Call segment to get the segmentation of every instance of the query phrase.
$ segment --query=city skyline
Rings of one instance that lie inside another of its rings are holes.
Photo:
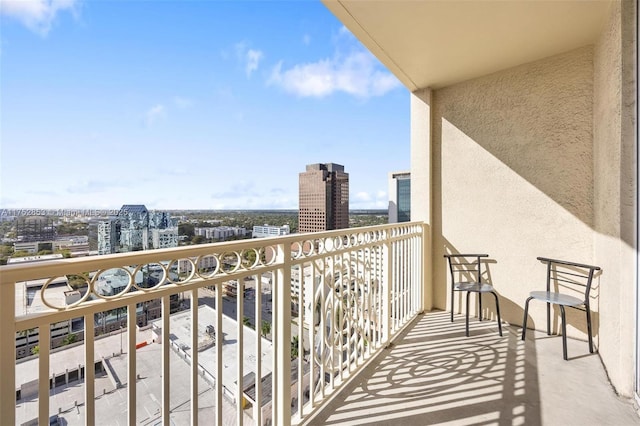
[[[55,5],[44,2],[32,2],[40,7],[26,8],[22,2],[2,1],[2,30],[0,37],[2,112],[0,135],[2,139],[0,209],[33,207],[51,209],[117,209],[123,204],[144,204],[151,210],[290,210],[298,208],[298,172],[305,164],[334,162],[345,165],[350,175],[350,209],[387,209],[387,172],[409,168],[409,92],[318,2],[67,2]]]

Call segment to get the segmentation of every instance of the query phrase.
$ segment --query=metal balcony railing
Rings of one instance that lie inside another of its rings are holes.
[[[398,224],[185,247],[4,266],[0,271],[0,410],[3,424],[47,423],[51,417],[62,417],[67,424],[185,424],[289,424],[302,423],[316,412],[329,397],[402,329],[422,309],[425,225],[421,223]],[[77,372],[57,368],[57,358],[72,350],[82,358]],[[81,396],[66,406],[57,399],[62,391]],[[110,407],[110,396],[118,396],[123,409]],[[101,389],[96,384],[107,376],[113,386]],[[36,350],[24,341],[37,339]],[[152,401],[157,410],[149,410],[146,400]],[[185,379],[189,386],[178,386]],[[44,308],[37,311],[36,302]]]

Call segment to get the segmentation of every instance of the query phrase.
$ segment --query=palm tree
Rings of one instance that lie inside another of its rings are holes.
[[[267,337],[271,330],[271,323],[263,320],[261,324],[261,332],[264,337]]]

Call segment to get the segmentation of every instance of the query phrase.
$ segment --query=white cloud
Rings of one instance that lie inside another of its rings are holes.
[[[341,36],[352,37],[352,33],[343,25],[344,26],[341,26],[338,32],[338,35]]]
[[[258,69],[260,62],[264,57],[264,53],[262,51],[254,49],[249,49],[245,43],[237,43],[235,47],[237,57],[244,67],[247,77],[250,78],[252,73]]]
[[[287,92],[303,97],[325,97],[337,92],[343,92],[364,99],[375,96],[381,96],[401,85],[399,81],[388,72],[384,71],[375,58],[361,47],[357,47],[344,54],[337,50],[332,57],[319,60],[315,62],[295,65],[285,70],[281,60],[272,70],[271,75],[267,83],[281,87]]]
[[[51,29],[54,22],[59,12],[66,11],[71,12],[74,17],[77,17],[78,11],[79,0],[0,0],[0,14],[10,17],[19,21],[29,29],[45,37]]]
[[[147,126],[151,126],[159,120],[165,118],[167,114],[164,105],[159,104],[152,107],[146,112],[145,117],[145,123]]]
[[[247,77],[250,77],[253,72],[257,70],[260,61],[264,56],[261,51],[257,50],[250,49],[246,54],[246,60],[247,62],[245,72],[246,70]]]

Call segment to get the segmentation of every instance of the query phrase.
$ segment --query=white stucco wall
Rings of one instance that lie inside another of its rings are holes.
[[[609,18],[596,44],[549,58],[437,90],[422,90],[412,95],[412,188],[430,188],[412,195],[412,219],[429,223],[433,256],[425,306],[449,310],[448,280],[444,252],[487,252],[492,258],[486,279],[493,283],[500,295],[503,319],[518,326],[522,321],[524,301],[532,289],[544,289],[545,266],[535,259],[539,255],[601,266],[592,295],[595,342],[613,384],[619,393],[629,397],[634,393],[636,330],[637,182],[636,91],[636,6],[634,1],[613,2]],[[568,335],[586,340],[586,323],[583,312],[568,311]],[[545,329],[545,304],[532,302],[530,326]],[[495,318],[492,300],[484,304]],[[456,311],[463,306],[456,296]],[[558,319],[551,325],[559,332]]]
[[[433,246],[431,224],[433,223],[432,216],[432,194],[433,190],[432,181],[432,125],[431,121],[432,115],[432,90],[424,89],[411,94],[411,178],[412,182],[411,199],[411,221],[425,221],[425,232],[423,240],[424,265],[423,286],[423,305],[425,310],[430,310],[434,308],[433,299],[433,255],[432,250]]]
[[[603,268],[600,289],[599,351],[613,384],[621,395],[631,396],[634,388],[635,356],[636,305],[635,248],[634,222],[637,217],[637,206],[634,199],[636,181],[635,176],[635,128],[633,87],[635,71],[633,64],[633,55],[629,58],[629,50],[634,48],[633,38],[635,33],[633,2],[613,2],[609,19],[594,49],[594,169],[595,173],[594,192],[594,262]],[[626,36],[623,50],[623,32]]]
[[[446,252],[487,252],[495,262],[489,265],[489,278],[500,294],[503,320],[521,325],[524,301],[532,289],[544,289],[546,268],[535,257],[542,256],[591,263],[593,250],[593,159],[592,154],[593,48],[588,47],[438,90],[433,93],[433,204],[434,306],[448,310],[449,302],[445,261],[442,256]],[[530,310],[534,326],[545,328],[545,305],[532,303]],[[584,321],[570,320],[569,335],[581,335],[586,328]],[[484,305],[495,311],[488,298]]]

